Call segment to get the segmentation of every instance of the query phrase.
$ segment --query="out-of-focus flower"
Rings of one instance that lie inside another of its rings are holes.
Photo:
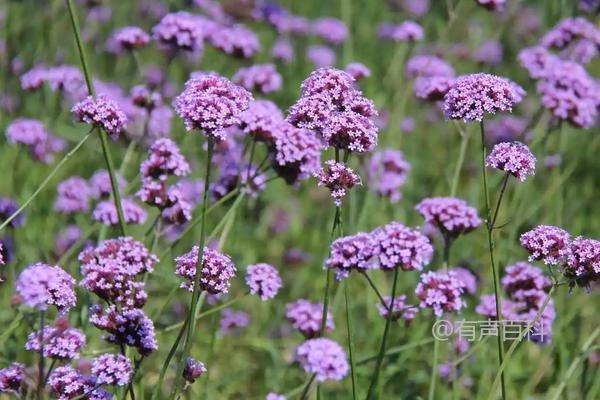
[[[266,400],[287,400],[287,397],[284,396],[273,392],[269,392],[271,393],[268,393],[265,399]]]
[[[480,64],[497,65],[501,63],[503,55],[503,50],[502,46],[500,42],[496,40],[488,40],[481,45],[473,54],[473,59]]]
[[[329,189],[336,205],[336,206],[340,206],[342,200],[350,189],[357,185],[361,185],[360,177],[350,168],[343,163],[337,162],[333,160],[328,160],[319,172],[314,175],[319,179],[318,186],[324,186]]]
[[[18,395],[21,393],[22,384],[25,378],[25,366],[19,363],[13,362],[10,366],[2,369],[0,369],[0,393],[12,393]]]
[[[395,203],[402,198],[401,188],[405,183],[411,168],[410,164],[405,160],[401,151],[389,148],[374,152],[372,157],[367,166],[367,171],[371,188],[376,191],[379,195],[389,198],[391,202]]]
[[[589,286],[589,282],[598,282],[600,279],[600,241],[577,236],[573,241],[571,245],[571,249],[565,267],[565,274],[567,278],[571,279],[580,286]]]
[[[207,370],[203,362],[198,361],[191,357],[188,357],[183,371],[183,376],[186,381],[190,383],[194,383],[202,374],[206,373]]]
[[[389,270],[397,268],[401,268],[406,271],[417,270],[421,270],[431,261],[433,254],[433,248],[428,238],[419,231],[409,228],[398,222],[392,222],[374,230],[372,234],[378,243],[379,248],[377,252],[379,267],[384,270]]]
[[[119,29],[113,33],[109,39],[108,46],[110,50],[118,54],[122,53],[124,51],[129,51],[145,47],[150,42],[150,37],[142,28],[135,26],[128,26]]]
[[[421,41],[424,36],[424,31],[420,24],[413,21],[405,21],[397,25],[386,23],[379,25],[379,38],[390,40],[396,42],[412,42]]]
[[[298,347],[296,351],[296,359],[302,366],[307,373],[316,374],[316,380],[319,382],[330,380],[338,381],[343,379],[347,374],[349,370],[349,366],[346,354],[340,345],[336,342],[330,339],[324,338],[317,338],[308,340]]]
[[[373,267],[371,260],[376,254],[377,249],[377,243],[370,234],[361,232],[354,235],[338,238],[331,245],[330,256],[325,262],[325,267],[330,268],[335,270],[337,279],[340,280],[347,277],[352,270],[364,271]]]
[[[453,78],[455,75],[454,70],[451,65],[439,57],[431,55],[415,55],[408,60],[406,64],[405,73],[411,80],[420,77],[440,77]]]
[[[199,283],[200,289],[212,294],[227,293],[230,286],[230,281],[235,275],[237,270],[231,259],[227,256],[206,246],[203,251]],[[194,246],[191,251],[178,257],[175,259],[176,269],[175,273],[190,282],[183,281],[179,287],[192,291],[194,290],[194,282],[196,274],[196,267],[198,264],[199,250],[198,246]]]
[[[293,327],[299,330],[305,337],[309,338],[317,336],[319,334],[323,316],[323,304],[317,303],[312,303],[309,301],[304,299],[300,299],[292,303],[286,304],[286,318],[292,323]],[[328,309],[325,327],[326,332],[334,329],[334,324],[331,310]]]
[[[457,280],[461,282],[465,293],[473,295],[477,292],[477,278],[471,270],[467,268],[463,267],[454,267],[449,269],[449,271],[453,272]]]
[[[189,165],[185,159],[176,143],[170,139],[166,138],[162,138],[154,142],[150,147],[148,154],[148,159],[141,163],[140,170],[142,177],[158,178],[162,175],[168,175],[183,176],[187,175],[190,171]]]
[[[203,18],[184,11],[166,14],[157,25],[152,28],[152,35],[153,39],[162,45],[172,48],[188,51],[196,51],[202,48],[202,43],[205,33],[202,27]]]
[[[339,44],[343,43],[346,39],[348,34],[348,30],[345,23],[338,19],[330,17],[325,17],[314,20],[312,29],[313,33],[322,39],[332,44]]]
[[[271,52],[271,54],[274,60],[283,62],[284,63],[288,63],[293,60],[294,56],[294,49],[292,45],[288,40],[282,38],[278,38],[274,43]]]
[[[89,180],[89,191],[91,196],[95,199],[105,199],[111,196],[112,192],[112,188],[111,184],[110,175],[107,170],[98,170]],[[117,172],[115,175],[117,181],[117,185],[120,192],[126,189],[127,183],[123,177]]]
[[[525,118],[518,117],[510,115],[503,115],[486,122],[485,130],[486,136],[486,142],[492,145],[504,142],[512,142],[520,138],[526,134],[525,130],[527,126],[528,122]]]
[[[245,88],[250,91],[257,91],[263,93],[270,93],[280,90],[282,85],[282,78],[273,64],[257,64],[252,66],[239,69],[232,78],[233,82]]]
[[[98,203],[92,215],[93,219],[105,225],[117,225],[119,222],[118,213],[113,200],[106,200]],[[121,199],[121,204],[123,211],[124,223],[131,224],[141,225],[147,220],[147,212],[132,199],[128,198]]]
[[[208,37],[209,43],[214,47],[222,51],[226,54],[243,58],[251,58],[262,49],[261,47],[259,39],[256,33],[241,25],[235,25],[230,27],[222,26],[210,33]]]
[[[477,228],[482,222],[478,216],[476,209],[468,205],[467,202],[461,199],[450,197],[436,197],[434,198],[427,198],[420,202],[415,208],[419,212],[426,222],[434,225],[439,229],[445,237],[452,238],[456,238],[461,235],[468,233]]]
[[[127,122],[127,118],[125,114],[116,102],[101,94],[99,94],[96,99],[90,96],[83,100],[75,104],[71,110],[75,120],[98,127],[105,130],[111,136],[117,136],[124,129]]]
[[[416,295],[421,301],[419,305],[422,308],[432,308],[436,316],[440,316],[445,312],[459,311],[467,305],[461,297],[464,291],[464,286],[462,282],[457,279],[456,275],[452,272],[434,272],[430,271],[421,275],[421,279],[415,290]]]
[[[242,311],[235,311],[230,308],[224,308],[221,313],[220,325],[220,329],[219,333],[222,337],[227,335],[241,328],[247,327],[250,321],[250,316],[246,313]]]
[[[419,77],[415,80],[414,87],[414,91],[417,98],[428,101],[438,101],[443,100],[444,97],[454,84],[454,78],[439,76],[433,76],[431,77]]]
[[[406,295],[401,295],[394,298],[393,306],[390,315],[390,308],[392,305],[392,300],[391,296],[385,296],[383,299],[385,304],[377,303],[376,307],[380,315],[385,319],[391,318],[394,321],[403,318],[407,324],[411,322],[414,318],[418,310],[417,307],[411,306],[406,303]]]
[[[504,142],[495,145],[486,160],[486,166],[506,172],[516,177],[522,182],[529,176],[535,176],[535,169],[536,159],[527,146],[519,142]]]
[[[490,11],[503,11],[506,4],[507,0],[477,0],[477,3],[481,6],[489,10]]]
[[[115,386],[124,386],[129,383],[133,375],[133,367],[130,361],[126,356],[119,354],[104,354],[95,358],[92,363],[92,372],[97,379],[98,384],[103,384]]]
[[[273,158],[272,164],[275,171],[289,184],[295,183],[299,180],[303,180],[307,179],[315,173],[320,167],[321,143],[314,132],[305,129],[297,128],[286,122],[282,122],[279,126],[273,133],[274,137]]]
[[[331,67],[335,65],[336,61],[336,54],[334,50],[327,46],[317,45],[313,45],[308,47],[306,55],[308,59],[312,62],[315,68],[320,68]]]
[[[15,201],[8,197],[2,197],[0,200],[0,221],[4,222],[10,217],[19,209],[19,205]],[[9,226],[13,228],[17,228],[21,226],[25,223],[25,217],[23,213],[21,213],[14,218],[13,218],[9,224]]]
[[[82,230],[78,226],[74,225],[68,225],[63,229],[61,230],[57,236],[55,241],[54,250],[57,256],[60,257],[80,239],[82,235]]]
[[[41,310],[45,310],[50,306],[55,306],[60,313],[68,312],[69,309],[75,306],[76,300],[76,296],[74,288],[75,284],[75,280],[66,272],[58,266],[52,266],[42,263],[36,263],[25,268],[20,274],[16,282],[16,290],[21,299],[27,306]]]
[[[265,142],[269,144],[273,144],[275,131],[279,130],[284,118],[283,114],[276,104],[268,100],[256,100],[249,103],[249,107],[240,116],[240,127],[244,133],[250,135],[256,140]]]
[[[352,76],[355,81],[359,81],[370,76],[371,72],[368,67],[361,63],[357,62],[353,62],[346,65],[345,70],[350,76]]]
[[[276,268],[271,265],[264,263],[260,263],[247,266],[246,283],[250,289],[250,293],[257,295],[264,301],[274,297],[282,286],[282,280]]]
[[[59,183],[57,187],[57,196],[54,207],[59,212],[67,214],[83,212],[87,212],[89,210],[90,202],[90,188],[86,180],[78,176],[73,176]]]
[[[46,325],[43,329],[43,333],[35,331],[30,334],[25,345],[25,349],[31,351],[40,352],[42,348],[40,344],[40,337],[42,338],[43,348],[43,357],[59,360],[70,360],[79,358],[79,351],[86,345],[86,339],[84,334],[79,329],[68,327]]]
[[[541,40],[541,45],[549,49],[561,50],[561,56],[568,59],[581,63],[586,64],[590,62],[597,56],[600,43],[600,29],[595,26],[594,23],[582,17],[568,18],[561,21],[544,35]]]

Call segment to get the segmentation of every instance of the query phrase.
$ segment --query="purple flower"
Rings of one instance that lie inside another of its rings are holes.
[[[488,40],[481,45],[473,54],[473,58],[476,62],[481,64],[496,65],[501,64],[503,55],[503,50],[502,46],[500,42],[496,40]]]
[[[485,316],[489,318],[497,319],[495,296],[496,295],[490,294],[480,296],[480,302],[475,309],[476,313]],[[501,298],[501,311],[503,319],[510,320],[514,316],[513,312],[514,304],[510,299]]]
[[[356,112],[350,111],[335,113],[331,115],[322,133],[323,138],[328,145],[341,149],[346,149],[360,153],[371,151],[374,149],[377,143],[378,129],[372,120]]]
[[[250,289],[250,293],[259,296],[264,301],[274,298],[277,293],[282,286],[282,280],[276,268],[266,263],[260,263],[247,266],[246,283]]]
[[[247,326],[250,322],[250,318],[248,314],[242,311],[235,311],[230,308],[224,308],[221,313],[219,336],[223,337],[239,329]]]
[[[273,392],[269,392],[271,393],[268,393],[265,399],[266,400],[287,400],[287,397],[284,396]]]
[[[420,24],[413,21],[405,21],[397,25],[385,24],[380,25],[379,30],[379,36],[384,39],[390,40],[396,42],[412,42],[421,41],[424,36],[424,31]]]
[[[269,93],[279,91],[282,85],[282,78],[273,64],[258,64],[248,67],[240,68],[235,74],[232,79],[233,82],[245,88],[250,91],[257,91],[261,93]]]
[[[477,0],[477,3],[481,6],[489,10],[490,11],[503,11],[507,0]]]
[[[467,123],[474,121],[483,122],[484,114],[489,113],[493,114],[499,111],[511,111],[513,105],[521,101],[525,93],[523,89],[515,83],[505,78],[489,74],[480,73],[458,77],[453,85],[444,98],[444,111],[448,119],[461,119]]]
[[[114,32],[108,41],[116,45],[115,51],[120,54],[124,50],[129,51],[145,47],[150,42],[150,37],[142,28],[135,26],[126,26]]]
[[[89,180],[89,191],[91,196],[95,199],[106,199],[112,195],[112,189],[110,177],[108,170],[98,170]],[[116,173],[116,177],[118,188],[120,192],[124,191],[127,185],[127,183],[123,177],[120,174]]]
[[[126,356],[119,354],[104,354],[95,358],[92,363],[92,372],[97,379],[98,384],[104,384],[114,386],[124,386],[129,383],[133,375],[133,367],[130,361]]]
[[[420,300],[420,308],[432,308],[436,316],[440,316],[445,312],[460,311],[466,304],[461,297],[464,291],[464,286],[462,282],[457,279],[456,275],[452,272],[434,272],[430,271],[421,275],[421,278],[415,290],[416,295]]]
[[[43,66],[36,66],[21,76],[20,79],[21,86],[23,90],[31,91],[35,91],[41,88],[47,78],[47,68]]]
[[[204,33],[202,27],[203,18],[184,11],[171,13],[164,16],[158,24],[152,28],[152,36],[154,40],[161,44],[170,48],[179,49],[187,51],[194,51],[202,48],[202,41],[204,38]]]
[[[542,274],[540,269],[526,262],[520,261],[512,265],[506,267],[501,283],[504,290],[512,301],[528,301],[536,303],[539,298],[539,293],[549,289],[552,283],[550,279]]]
[[[41,352],[40,339],[42,335],[43,349],[43,357],[65,361],[79,358],[79,351],[86,345],[86,339],[84,333],[78,329],[74,328],[59,326],[54,327],[46,325],[41,336],[39,331],[35,331],[30,334],[25,345],[25,349],[37,352]]]
[[[330,17],[318,18],[313,23],[312,31],[315,35],[328,42],[335,45],[343,43],[346,39],[348,35],[348,30],[345,23],[338,19]]]
[[[454,78],[455,74],[452,66],[442,59],[436,56],[430,55],[415,55],[408,60],[406,64],[405,73],[410,79],[414,79],[418,77],[439,77]]]
[[[50,387],[52,394],[60,400],[72,400],[83,397],[85,394],[85,399],[92,400],[103,400],[112,399],[112,395],[102,389],[97,387],[97,378],[82,374],[69,365],[65,365],[56,368],[50,375],[48,381],[48,386]]]
[[[84,79],[82,74],[79,68],[69,65],[63,65],[47,69],[45,76],[45,79],[52,91],[63,91],[69,93],[73,93],[83,85]]]
[[[600,45],[600,30],[590,21],[582,17],[568,18],[561,21],[553,28],[544,35],[541,40],[541,45],[547,48],[552,49],[562,50],[562,55],[569,59],[586,64],[590,62],[598,53],[597,47]]]
[[[184,91],[174,100],[174,106],[177,113],[184,120],[187,130],[201,130],[208,136],[221,140],[225,139],[225,129],[239,123],[239,115],[248,108],[248,104],[252,99],[252,95],[244,89],[232,83],[225,78],[215,75],[206,74],[196,78],[192,78],[186,82]]]
[[[527,127],[528,121],[524,118],[508,115],[502,115],[502,116],[486,122],[485,130],[486,136],[486,143],[495,144],[503,142],[511,142],[517,140],[526,133],[525,130]]]
[[[111,305],[104,311],[100,305],[95,305],[89,308],[89,320],[91,324],[108,333],[103,338],[109,342],[120,345],[127,345],[136,348],[140,355],[147,356],[156,351],[158,347],[155,337],[154,326],[152,320],[146,316],[144,312],[140,309],[124,309],[119,311],[115,305]]]
[[[207,372],[207,370],[203,362],[198,361],[191,357],[188,357],[183,371],[183,376],[186,381],[190,383],[194,383],[196,379],[197,379],[203,374]]]
[[[404,0],[401,5],[404,10],[413,16],[417,18],[422,17],[426,15],[430,8],[430,0]]]
[[[298,347],[296,351],[296,359],[307,373],[316,374],[316,380],[319,382],[330,380],[340,381],[346,376],[349,370],[349,366],[346,354],[340,345],[336,342],[330,339],[324,338],[317,338],[308,340]]]
[[[455,267],[448,270],[453,272],[457,280],[461,282],[465,293],[473,295],[477,292],[477,283],[478,279],[470,269],[463,267]]]
[[[230,27],[222,26],[209,34],[208,40],[211,45],[225,53],[236,57],[247,58],[251,58],[261,50],[260,42],[257,35],[252,31],[241,25],[236,25]]]
[[[300,299],[292,303],[288,303],[286,306],[286,318],[292,323],[293,327],[299,330],[305,337],[310,338],[317,336],[320,332],[323,315],[323,304],[317,303],[312,303],[309,301],[304,299]],[[331,310],[328,309],[326,320],[325,329],[326,331],[330,331],[334,329],[334,323]]]
[[[540,225],[533,229],[520,235],[520,244],[530,253],[529,260],[531,262],[537,260],[543,260],[544,264],[551,265],[557,265],[570,256],[571,235],[563,229],[553,226],[547,225]]]
[[[431,77],[417,77],[414,84],[414,91],[417,98],[428,101],[439,101],[444,99],[444,97],[452,87],[455,81],[454,78],[441,76],[433,76]]]
[[[19,363],[13,362],[10,366],[6,368],[0,369],[0,393],[12,393],[18,395],[21,393],[22,384],[25,378],[25,366]]]
[[[22,144],[28,146],[33,146],[41,142],[46,141],[48,133],[43,125],[40,121],[33,119],[28,119],[20,118],[14,120],[6,129],[6,135],[8,143],[13,144]]]
[[[291,43],[287,40],[280,38],[274,42],[271,52],[271,54],[274,60],[283,62],[284,63],[289,63],[294,57],[294,49]]]
[[[42,263],[36,263],[25,268],[20,274],[16,283],[16,290],[21,299],[27,306],[41,310],[46,310],[50,304],[55,306],[60,313],[65,313],[76,304],[76,295],[74,290],[75,280],[66,272],[58,266],[52,266]]]
[[[337,162],[333,160],[327,160],[324,167],[314,175],[319,179],[318,186],[324,186],[329,189],[336,205],[336,206],[340,206],[342,200],[350,189],[357,185],[361,185],[362,184],[359,176],[350,168],[343,163]]]
[[[516,177],[522,182],[529,176],[534,176],[536,159],[527,146],[520,142],[504,142],[495,145],[486,160],[486,166],[506,172]]]
[[[95,99],[90,96],[74,105],[71,111],[76,121],[86,123],[103,129],[111,136],[117,137],[120,132],[125,129],[127,118],[125,114],[116,102],[108,98],[106,95],[101,94]]]
[[[200,275],[199,279],[200,289],[212,294],[227,293],[230,286],[230,281],[235,275],[237,270],[231,259],[227,256],[206,246],[203,251]],[[196,267],[198,263],[199,251],[198,246],[194,246],[191,251],[178,257],[175,259],[176,269],[175,273],[190,282],[181,282],[180,287],[192,291],[194,290],[194,284],[196,273]]]
[[[405,226],[398,222],[391,222],[373,231],[372,234],[378,243],[379,248],[377,252],[379,267],[385,270],[390,270],[399,267],[406,271],[417,270],[421,270],[431,261],[433,254],[433,248],[428,238],[419,231]]]
[[[314,64],[315,68],[320,68],[331,67],[335,65],[336,61],[336,54],[334,50],[327,46],[317,45],[308,46],[306,55],[309,60]]]
[[[376,254],[377,249],[377,243],[374,239],[371,234],[361,232],[354,235],[338,238],[331,245],[330,256],[325,262],[325,267],[334,269],[336,273],[336,279],[340,280],[347,277],[353,269],[362,272],[373,267],[371,260]]]
[[[82,212],[88,212],[90,204],[90,188],[86,180],[78,176],[73,176],[58,184],[57,189],[58,194],[54,206],[55,210],[67,214]]]
[[[425,222],[435,225],[447,237],[454,238],[470,232],[478,227],[482,221],[478,216],[475,208],[469,206],[467,202],[461,199],[450,197],[436,197],[432,198],[427,198],[420,202],[415,208],[425,220]]]
[[[83,232],[78,226],[74,225],[68,225],[63,229],[62,229],[56,237],[54,248],[55,253],[59,257],[65,254],[67,250],[77,243],[81,237]]]
[[[279,126],[273,133],[274,138],[273,159],[272,164],[274,169],[288,184],[292,184],[300,180],[305,180],[314,174],[320,167],[321,143],[314,132],[305,129],[297,128],[286,122],[282,122]]]
[[[274,140],[275,131],[279,129],[284,119],[283,113],[276,104],[268,100],[256,100],[249,103],[249,108],[240,114],[240,129],[246,134],[252,136],[255,140],[262,141],[272,144]]]
[[[190,169],[189,165],[181,153],[179,148],[175,142],[167,138],[163,138],[155,141],[151,146],[148,152],[148,159],[142,162],[140,169],[142,177],[147,177],[158,178],[162,175],[167,175],[184,176],[190,173]]]
[[[392,203],[399,201],[402,197],[401,188],[406,182],[408,174],[411,169],[411,165],[405,160],[401,151],[389,148],[374,152],[372,157],[367,166],[367,171],[371,188],[376,191],[379,195],[389,198]]]
[[[371,72],[368,67],[363,64],[359,62],[353,62],[346,65],[345,70],[355,81],[359,81],[370,76]]]
[[[119,222],[118,214],[113,200],[106,200],[98,203],[92,215],[93,219],[105,225],[117,225]],[[123,209],[124,219],[126,224],[131,224],[142,225],[146,220],[147,216],[147,212],[132,199],[128,198],[123,198],[121,201],[121,205]]]
[[[600,241],[586,238],[580,236],[574,239],[571,245],[571,249],[565,267],[565,275],[581,286],[588,286],[590,282],[596,282],[600,280]]]
[[[413,320],[418,310],[416,307],[406,304],[406,295],[401,295],[394,298],[393,307],[391,313],[391,319],[395,321],[401,318],[408,324]],[[388,319],[390,316],[391,296],[385,296],[384,299],[385,304],[377,303],[376,306],[378,312],[384,319]]]
[[[172,225],[181,225],[191,220],[192,218],[193,204],[187,201],[181,191],[177,186],[173,186],[169,188],[168,195],[169,201],[167,207],[162,209],[161,214],[162,218]]]
[[[518,59],[521,66],[527,70],[531,78],[538,79],[544,76],[550,65],[557,60],[555,56],[551,55],[545,47],[537,46],[525,48],[520,51],[518,55]]]
[[[0,200],[0,221],[4,222],[18,210],[19,206],[15,201],[8,197],[2,197]],[[25,223],[25,216],[21,213],[11,220],[9,226],[13,228],[17,228],[21,226]]]

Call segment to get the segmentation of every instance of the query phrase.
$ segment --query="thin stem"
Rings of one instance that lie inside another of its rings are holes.
[[[361,273],[366,279],[370,286],[376,294],[379,299],[380,302],[384,308],[388,309],[388,308],[383,297],[378,289],[372,280],[365,271],[361,271]]]
[[[308,398],[308,394],[310,390],[312,384],[316,377],[316,374],[313,374],[308,381],[306,385],[305,385],[301,395],[300,396],[300,400],[307,400]]]
[[[460,173],[462,169],[464,162],[469,140],[469,135],[467,130],[463,130],[461,126],[457,124],[457,128],[461,136],[461,145],[459,153],[459,157],[457,161],[451,185],[451,189],[450,196],[455,198],[457,190],[460,177]]]
[[[488,240],[488,245],[493,276],[494,289],[496,312],[498,323],[498,332],[497,341],[499,364],[502,367],[504,360],[504,351],[502,339],[503,337],[503,332],[501,308],[501,297],[500,292],[498,272],[495,265],[494,250],[493,227],[491,219],[491,214],[487,178],[487,174],[485,162],[486,158],[485,135],[485,130],[483,120],[480,124],[481,144],[481,160],[485,202],[486,224]],[[505,376],[501,369],[501,377],[502,399],[506,400],[506,393]],[[498,209],[501,204],[498,204]]]
[[[371,381],[366,398],[368,400],[372,399],[374,394],[375,388],[377,384],[378,379],[380,370],[385,353],[385,348],[388,335],[391,324],[393,312],[388,312],[383,336],[379,353],[371,380]],[[399,267],[394,269],[394,276],[393,281],[391,298],[389,310],[393,310],[397,284]]]
[[[187,317],[190,321],[187,327],[187,333],[184,342],[184,347],[179,359],[179,365],[178,369],[181,373],[186,357],[190,351],[193,340],[196,323],[194,318],[197,312],[198,301],[200,297],[200,280],[202,268],[202,264],[206,234],[206,212],[208,204],[208,199],[210,178],[212,161],[215,145],[215,139],[209,136],[207,155],[205,180],[201,221],[201,228],[200,241],[198,251],[198,259],[196,263],[196,269],[194,281],[194,286],[191,299],[189,312]],[[180,372],[177,374],[172,397],[175,398],[180,389],[181,379]]]
[[[11,215],[0,225],[0,231],[6,227],[15,218],[33,201],[46,186],[58,171],[83,145],[87,141],[91,135],[93,128],[88,133],[82,139],[82,140],[76,144],[71,151],[64,156],[52,170],[44,180],[38,187],[30,197]]]
[[[167,357],[164,362],[159,375],[159,379],[152,396],[152,400],[157,400],[162,387],[167,370],[174,355],[185,332],[185,328],[188,323],[188,319],[186,317],[184,324],[182,328],[179,332],[174,343],[169,351]]]
[[[431,343],[436,339],[431,338],[416,342],[415,342],[400,346],[391,348],[385,352],[384,357],[393,355],[398,354],[406,350],[426,345]],[[371,356],[361,359],[357,361],[357,365],[363,365],[376,360],[379,358],[379,354]]]
[[[510,173],[507,172],[503,180],[501,189],[496,206],[492,220],[491,224],[492,228],[492,230],[495,226],[501,203],[503,199],[504,194],[506,190],[509,177],[510,177]]]
[[[432,368],[429,388],[428,399],[433,400],[435,399],[435,390],[437,378],[437,363],[439,351],[439,340],[435,339],[434,342],[432,361]]]
[[[41,309],[40,314],[40,328],[38,340],[40,344],[40,350],[38,366],[38,375],[37,396],[38,400],[43,398],[44,378],[45,363],[44,354],[44,335],[45,315],[45,311]]]
[[[107,134],[103,129],[99,128],[99,134],[103,153],[110,178],[113,197],[117,211],[120,229],[123,236],[126,236],[126,232],[125,221],[121,203],[121,199],[118,187],[118,183],[115,176],[115,171],[111,155],[108,146]],[[81,33],[75,8],[72,0],[65,0],[67,5],[73,30],[84,75],[88,92],[90,96],[95,96],[95,91],[92,76],[87,60],[81,37]]]
[[[349,356],[351,371],[351,375],[352,391],[353,399],[356,400],[357,395],[356,388],[356,367],[353,354],[353,343],[351,329],[351,323],[349,305],[348,292],[348,288],[349,280],[344,281],[344,294],[345,298],[346,318],[347,333],[348,347]]]
[[[56,359],[52,359],[51,363],[43,381],[43,386],[46,386],[47,383],[51,373],[53,370],[55,366],[57,361]]]

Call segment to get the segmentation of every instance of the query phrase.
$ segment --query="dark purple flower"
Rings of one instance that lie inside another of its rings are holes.
[[[92,400],[105,400],[112,399],[112,395],[102,389],[97,387],[97,378],[83,374],[68,365],[64,365],[56,368],[50,375],[48,381],[48,386],[50,387],[52,394],[60,400],[72,400],[83,397],[85,394],[85,399]]]
[[[417,270],[421,270],[431,261],[433,254],[433,248],[428,238],[419,231],[405,226],[398,222],[391,222],[373,231],[372,234],[378,244],[379,248],[377,252],[378,258],[378,264],[381,269],[388,270],[396,268],[401,268],[406,271]]]
[[[191,357],[188,357],[183,371],[183,376],[186,381],[190,383],[194,383],[202,374],[206,373],[207,370],[203,362],[198,361]]]
[[[327,160],[324,167],[314,175],[319,179],[318,186],[324,186],[329,189],[336,205],[336,206],[340,206],[342,200],[350,189],[357,185],[362,185],[360,178],[351,168],[347,167],[344,163],[340,163],[333,160]]]
[[[464,291],[464,284],[457,279],[456,275],[452,272],[429,272],[421,274],[421,278],[415,290],[416,295],[420,300],[420,308],[432,308],[436,316],[440,316],[445,312],[460,311],[466,304],[461,297]]]
[[[0,200],[0,221],[4,222],[18,210],[19,206],[15,201],[8,197],[2,197]],[[13,218],[9,224],[9,226],[13,228],[17,228],[21,226],[25,223],[25,215],[21,213],[14,218]]]
[[[19,363],[13,362],[10,366],[6,368],[0,369],[0,393],[12,393],[20,396],[22,384],[25,378],[25,366]]]
[[[347,277],[353,269],[362,272],[374,267],[371,261],[378,249],[377,244],[371,234],[362,232],[354,235],[337,238],[331,245],[330,252],[330,256],[325,262],[325,267],[330,268],[335,270],[337,279],[340,280]]]
[[[200,283],[200,289],[212,294],[227,293],[230,286],[230,281],[235,275],[237,270],[231,259],[227,256],[206,246],[203,251],[199,283]],[[192,291],[194,290],[194,284],[196,273],[196,267],[198,263],[199,251],[198,246],[194,246],[191,251],[178,257],[175,259],[176,269],[175,273],[187,280],[181,283],[180,287]]]
[[[336,342],[330,339],[324,338],[318,338],[314,339],[310,339],[305,342],[296,349],[296,359],[307,373],[316,374],[316,381],[321,382],[328,380],[340,381],[348,374],[349,366],[346,354],[340,345]]]
[[[571,245],[571,249],[565,267],[565,274],[568,278],[572,279],[581,286],[588,286],[590,282],[596,282],[600,280],[600,241],[577,236],[573,241]]]
[[[323,304],[317,303],[312,303],[309,301],[304,299],[300,299],[292,303],[288,303],[286,306],[286,318],[292,323],[293,327],[299,330],[305,337],[309,338],[317,336],[319,334],[323,316]],[[326,332],[334,329],[334,323],[331,310],[328,309],[325,327]]]
[[[549,289],[552,283],[550,279],[544,275],[540,269],[526,262],[520,261],[512,265],[506,267],[503,277],[501,281],[502,287],[512,301],[523,301],[538,304],[540,293]]]
[[[45,310],[51,305],[55,306],[60,313],[65,313],[76,304],[76,295],[74,290],[75,280],[66,272],[58,266],[52,266],[42,263],[36,263],[25,268],[20,274],[16,282],[16,290],[21,299],[27,306],[41,310]]]
[[[486,166],[500,170],[509,173],[517,178],[522,182],[529,176],[535,176],[535,170],[536,158],[525,144],[518,142],[504,142],[495,145],[486,160]]]
[[[112,189],[110,177],[108,170],[98,170],[89,180],[89,189],[91,196],[95,199],[106,199],[112,195]],[[127,185],[127,183],[123,177],[120,174],[116,173],[117,184],[120,192],[124,191]]]

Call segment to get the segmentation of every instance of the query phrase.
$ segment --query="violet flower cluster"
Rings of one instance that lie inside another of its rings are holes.
[[[319,383],[329,380],[340,381],[348,374],[349,369],[349,365],[346,354],[342,347],[336,342],[327,338],[310,339],[305,342],[296,349],[296,359],[302,366],[305,372],[316,375],[316,379]]]
[[[495,145],[486,160],[486,166],[500,170],[514,176],[522,182],[529,176],[535,176],[535,170],[536,158],[525,144],[518,142],[503,142]]]
[[[47,310],[49,306],[54,306],[61,313],[65,313],[75,306],[76,300],[76,294],[74,289],[75,281],[69,274],[59,267],[41,263],[36,263],[25,268],[20,274],[15,284],[17,293],[21,301],[29,307],[42,311]]]
[[[47,164],[53,162],[55,154],[64,150],[66,143],[63,139],[49,132],[39,120],[19,118],[13,121],[6,129],[6,133],[7,141],[11,144],[21,144],[25,146],[33,157],[37,160]]]
[[[468,233],[480,226],[482,222],[478,216],[476,209],[468,205],[467,202],[461,199],[450,197],[437,197],[433,198],[427,198],[420,202],[415,208],[425,220],[425,222],[434,225],[441,231],[445,238],[454,239],[463,234]]]
[[[361,179],[351,168],[342,163],[331,160],[325,161],[325,166],[315,173],[315,175],[318,179],[318,186],[323,186],[329,189],[334,200],[335,205],[339,207],[341,204],[342,200],[350,189],[357,185],[361,185]]]
[[[257,295],[264,301],[274,298],[277,293],[282,286],[282,280],[276,268],[269,264],[263,263],[248,265],[246,273],[246,283],[250,290],[250,294]]]
[[[54,67],[36,66],[24,74],[20,78],[21,86],[24,90],[31,91],[40,90],[44,83],[47,83],[51,90],[68,93],[73,93],[82,87],[84,80],[83,75],[79,69],[70,65],[62,65]]]
[[[234,83],[239,85],[250,91],[256,91],[262,93],[269,93],[279,91],[282,86],[282,78],[273,64],[256,64],[249,67],[240,68],[235,74],[232,79]]]
[[[286,305],[286,318],[292,323],[293,327],[299,331],[307,338],[312,338],[319,335],[323,316],[323,304],[317,303],[313,303],[305,299],[300,299]],[[331,310],[328,309],[325,326],[325,331],[330,331],[334,329],[334,323]]]
[[[387,148],[382,150],[374,152],[367,166],[367,172],[371,188],[381,196],[389,198],[392,203],[395,203],[402,199],[402,194],[400,190],[406,182],[411,166],[404,158],[403,153],[399,150]]]
[[[221,294],[228,293],[230,285],[230,281],[235,275],[237,270],[233,262],[228,256],[221,253],[208,247],[204,247],[202,254],[202,262],[198,264],[199,252],[199,246],[194,246],[191,251],[175,258],[176,269],[175,274],[180,276],[185,279],[179,286],[192,292],[194,289],[197,271],[197,265],[201,268],[198,281],[201,290],[205,291],[210,294]]]
[[[417,285],[415,292],[420,301],[419,307],[424,308],[431,308],[436,316],[440,316],[444,313],[459,312],[467,303],[461,298],[464,291],[464,283],[458,279],[454,272],[450,271],[446,272],[434,272],[430,271],[421,275],[420,281]]]

